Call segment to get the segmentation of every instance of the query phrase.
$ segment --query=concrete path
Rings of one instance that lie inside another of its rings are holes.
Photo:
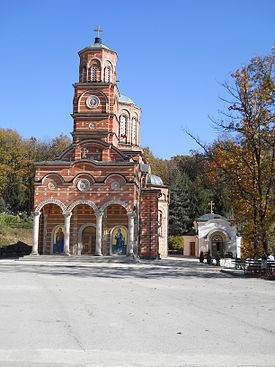
[[[194,261],[170,258],[162,261],[134,263],[95,263],[29,262],[0,260],[0,366],[16,367],[77,366],[208,366],[275,366],[275,282],[258,279],[235,278],[219,272],[218,268],[212,268]]]

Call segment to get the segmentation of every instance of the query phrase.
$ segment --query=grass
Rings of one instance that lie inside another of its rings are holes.
[[[5,214],[0,214],[0,247],[3,247],[17,243],[19,241],[31,245],[32,243],[32,220],[29,218],[21,218],[18,216],[9,215]]]

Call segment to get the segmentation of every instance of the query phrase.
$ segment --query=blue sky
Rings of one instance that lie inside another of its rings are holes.
[[[219,109],[225,108],[218,98],[224,95],[220,82],[230,79],[230,73],[248,62],[254,55],[264,55],[270,53],[275,39],[275,0],[187,1],[156,1],[152,0],[126,1],[59,0],[1,1],[0,18],[0,46],[1,50],[0,67],[0,127],[16,129],[22,136],[44,138],[57,136],[62,132],[69,135],[74,124],[71,117],[73,94],[72,83],[78,80],[78,51],[93,42],[95,34],[93,30],[99,23],[104,31],[102,35],[103,42],[119,54],[117,72],[120,92],[129,96],[142,108],[141,129],[141,144],[149,147],[156,156],[166,158],[180,154],[188,154],[191,149],[197,149],[196,145],[182,130],[187,128],[206,142],[212,142],[217,135],[207,115],[217,116]]]

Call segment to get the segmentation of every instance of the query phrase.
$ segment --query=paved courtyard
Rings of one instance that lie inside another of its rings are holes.
[[[75,366],[249,366],[275,366],[275,282],[258,279],[236,278],[219,272],[217,268],[211,268],[194,261],[179,259],[169,259],[160,261],[132,264],[87,262],[82,264],[75,262],[66,263],[58,262],[53,264],[38,262],[27,262],[8,260],[0,260],[0,366],[16,367]]]

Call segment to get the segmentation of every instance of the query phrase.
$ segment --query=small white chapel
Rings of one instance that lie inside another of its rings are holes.
[[[238,235],[236,226],[231,224],[233,222],[220,215],[212,212],[203,215],[194,221],[194,228],[183,236],[184,240],[184,257],[198,257],[202,251],[205,255],[210,249],[210,254],[214,259],[218,253],[221,258],[232,257],[241,257],[241,237]]]

